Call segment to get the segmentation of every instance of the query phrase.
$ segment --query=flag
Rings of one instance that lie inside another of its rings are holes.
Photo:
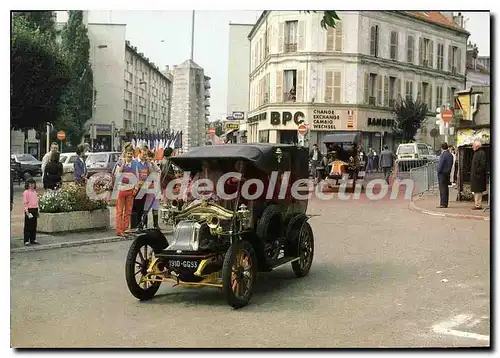
[[[174,147],[175,149],[179,149],[182,148],[182,131],[181,131],[177,133],[176,136],[174,143]]]
[[[175,145],[177,138],[179,134],[179,132],[177,132],[173,137],[173,138],[169,140],[169,145],[168,147],[172,149],[175,149]]]

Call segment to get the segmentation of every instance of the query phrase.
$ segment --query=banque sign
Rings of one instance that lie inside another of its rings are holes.
[[[325,130],[332,130],[336,129],[336,125],[339,125],[340,115],[336,114],[334,110],[327,110],[315,109],[314,111],[313,109],[312,125],[311,129],[320,131]]]

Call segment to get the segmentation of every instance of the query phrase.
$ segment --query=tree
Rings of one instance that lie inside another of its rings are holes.
[[[56,39],[56,21],[55,23],[56,16],[54,11],[14,11],[13,14],[13,18],[23,17],[26,21],[27,26],[33,31],[38,30],[45,34],[49,37],[53,43]]]
[[[69,70],[66,60],[52,39],[51,31],[43,32],[40,25],[34,28],[33,23],[28,21],[29,16],[25,14],[14,14],[11,39],[11,129],[18,129],[22,130],[33,129],[42,130],[46,122],[52,122],[59,117],[60,111],[59,103],[65,87],[69,80]]]
[[[66,55],[71,69],[71,81],[66,87],[62,102],[62,112],[63,114],[57,123],[58,129],[63,129],[69,134],[72,143],[78,144],[84,134],[85,123],[92,117],[93,111],[93,73],[89,61],[90,42],[88,36],[86,27],[83,22],[83,11],[69,11],[68,21],[63,28],[61,36],[62,40],[62,49]]]
[[[321,21],[321,25],[325,30],[329,27],[335,28],[336,22],[340,20],[340,19],[335,11],[325,10],[327,11],[323,11],[323,17]],[[308,13],[314,12],[312,13],[316,13],[319,11],[304,11]]]
[[[428,111],[427,105],[421,101],[420,97],[419,95],[415,101],[410,97],[400,98],[395,102],[394,109],[395,118],[393,130],[397,138],[403,142],[406,142],[414,140],[415,135],[427,118],[426,116]]]

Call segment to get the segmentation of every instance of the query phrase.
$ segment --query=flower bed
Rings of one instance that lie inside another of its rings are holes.
[[[61,189],[57,190],[47,190],[39,199],[40,214],[37,231],[45,233],[65,232],[95,229],[104,229],[109,227],[110,223],[110,216],[106,200],[93,200],[88,197],[84,186],[80,186],[74,183],[64,183]]]

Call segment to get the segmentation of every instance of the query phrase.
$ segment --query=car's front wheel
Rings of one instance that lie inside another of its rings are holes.
[[[162,282],[157,282],[145,281],[144,278],[147,274],[147,270],[152,261],[153,261],[158,250],[155,250],[153,245],[146,235],[141,235],[134,240],[127,254],[125,272],[126,280],[129,290],[133,296],[141,300],[147,300],[152,298],[158,290]]]
[[[234,308],[240,308],[246,306],[249,302],[253,292],[254,285],[256,281],[257,271],[257,259],[252,245],[246,240],[234,241],[226,253],[222,271],[223,287],[223,291],[228,304]]]

